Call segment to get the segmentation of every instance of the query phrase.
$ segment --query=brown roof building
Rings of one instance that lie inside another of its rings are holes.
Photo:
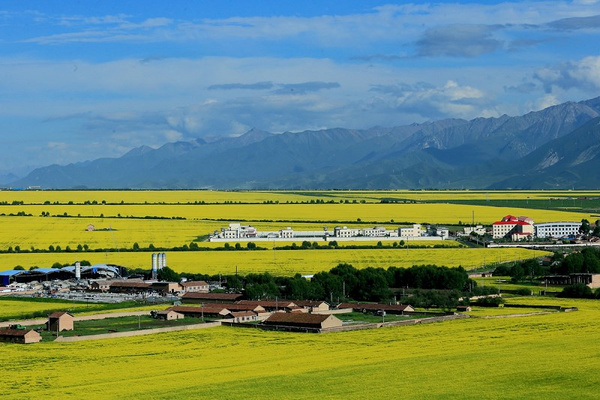
[[[211,302],[230,303],[235,302],[243,298],[243,295],[239,293],[185,293],[182,297],[183,302],[196,303]]]
[[[239,312],[248,311],[252,311],[256,313],[263,313],[267,312],[263,306],[251,304],[229,303],[218,303],[218,305],[226,308],[231,311]],[[208,303],[207,306],[212,306],[217,305],[214,303]]]
[[[73,330],[74,328],[74,316],[67,312],[54,312],[48,316],[48,320],[46,323],[46,330],[53,332],[59,332]]]
[[[182,288],[179,282],[154,282],[151,284],[151,288],[159,293],[163,295],[168,294],[173,294],[177,292],[181,291]]]
[[[90,283],[90,290],[97,291],[106,292],[110,290],[110,288],[111,282],[106,280],[99,280]]]
[[[296,304],[290,301],[286,300],[261,300],[257,301],[247,300],[241,300],[236,303],[242,305],[249,305],[260,306],[264,308],[265,310],[270,312],[275,311],[291,311],[300,308]]]
[[[224,307],[215,304],[211,304],[211,305],[203,307],[177,306],[171,307],[168,309],[184,315],[187,317],[192,317],[199,318],[203,317],[208,318],[223,318],[232,312]]]
[[[172,309],[169,309],[165,310],[159,311],[155,314],[157,319],[169,320],[182,319],[184,318],[184,314],[173,310]]]
[[[265,320],[262,324],[269,326],[275,326],[299,328],[320,329],[318,330],[333,328],[342,326],[342,321],[333,315],[310,314],[304,313],[274,313]]]
[[[233,322],[239,323],[255,321],[259,318],[258,317],[256,313],[252,311],[239,311],[237,312],[232,312],[226,317],[233,319]]]
[[[298,306],[307,309],[311,312],[328,311],[330,308],[328,303],[324,301],[299,300],[295,300],[292,302]]]
[[[7,342],[27,344],[40,342],[42,339],[41,335],[33,329],[22,329],[0,328],[0,341]]]
[[[409,305],[394,305],[374,303],[342,303],[338,305],[337,309],[344,309],[349,308],[355,311],[364,312],[371,312],[384,311],[391,314],[402,314],[406,312],[413,312],[415,311],[413,307]]]

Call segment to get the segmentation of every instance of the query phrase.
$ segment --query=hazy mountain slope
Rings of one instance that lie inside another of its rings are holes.
[[[527,189],[542,189],[565,188],[587,189],[600,188],[600,118],[595,118],[569,134],[546,144],[530,154],[525,158],[514,164],[514,174],[492,185],[491,188],[510,188],[515,187]]]
[[[544,176],[544,184],[552,187],[575,184],[584,178],[580,173],[584,165],[596,159],[593,144],[588,142],[588,153],[581,153],[569,165],[559,161],[572,156],[546,154],[544,159],[535,164],[547,166],[533,170],[527,165],[541,150],[600,115],[600,97],[577,103],[565,103],[518,117],[478,118],[470,121],[453,119],[389,128],[376,127],[365,130],[355,130],[339,128],[295,133],[274,134],[254,129],[239,137],[169,143],[157,149],[144,146],[132,150],[120,158],[106,158],[63,166],[55,165],[37,169],[24,178],[13,182],[14,186],[37,185],[48,188],[88,187],[93,188],[322,188],[418,188],[485,187],[491,185],[510,187],[534,186],[537,175]],[[563,151],[571,151],[570,142],[557,142]]]

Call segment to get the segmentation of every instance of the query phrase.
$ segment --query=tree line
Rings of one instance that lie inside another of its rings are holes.
[[[161,280],[176,281],[184,277],[190,280],[222,281],[229,292],[243,292],[248,299],[258,300],[285,298],[299,300],[325,300],[333,303],[351,301],[390,302],[394,300],[420,307],[432,307],[451,308],[459,304],[459,297],[480,294],[488,294],[489,289],[477,288],[476,282],[470,279],[462,267],[455,268],[433,265],[423,265],[406,268],[399,267],[358,269],[351,265],[343,263],[327,272],[320,272],[307,279],[298,274],[292,277],[274,276],[268,273],[252,273],[245,275],[212,276],[202,274],[178,273],[167,267],[157,271]],[[131,273],[150,275],[150,270],[132,270]]]

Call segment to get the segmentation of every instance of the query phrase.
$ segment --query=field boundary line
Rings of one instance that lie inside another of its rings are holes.
[[[221,326],[221,322],[213,322],[209,323],[205,323],[173,327],[160,328],[121,332],[117,332],[104,334],[80,336],[65,337],[61,336],[54,340],[54,342],[71,342],[91,340],[96,340],[114,338],[129,337],[147,335],[170,332],[211,328]]]

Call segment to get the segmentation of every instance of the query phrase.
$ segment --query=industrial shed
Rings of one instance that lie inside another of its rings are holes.
[[[0,285],[5,286],[13,282],[22,283],[26,283],[36,281],[40,282],[53,280],[57,279],[62,280],[74,279],[76,276],[76,266],[68,266],[61,268],[39,268],[31,270],[9,270],[0,272]],[[100,278],[109,278],[120,277],[124,267],[110,264],[98,264],[91,266],[81,266],[81,278],[87,279]]]
[[[312,314],[304,313],[274,313],[261,323],[266,326],[273,326],[306,329],[312,329],[321,330],[339,327],[342,327],[342,321],[333,315]]]
[[[26,271],[22,270],[6,270],[8,271],[4,271],[0,272],[0,285],[5,286],[9,285],[11,283],[16,281],[16,276],[26,273]]]
[[[0,341],[7,342],[27,344],[40,342],[42,339],[41,335],[33,329],[20,329],[4,328],[0,328]]]

